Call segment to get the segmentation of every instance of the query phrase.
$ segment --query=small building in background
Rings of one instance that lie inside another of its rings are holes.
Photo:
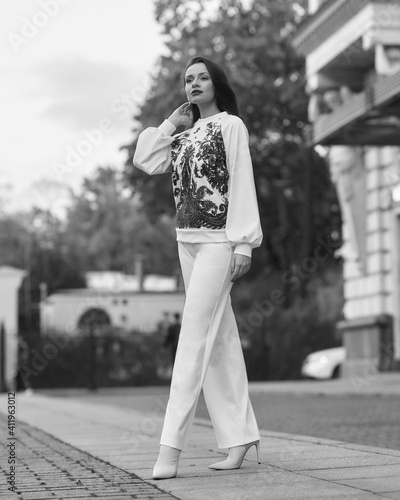
[[[400,40],[400,1],[394,0],[309,0],[309,16],[300,27],[293,39],[293,45],[306,59],[307,88],[310,95],[309,108],[310,125],[305,134],[310,147],[327,146],[332,176],[337,188],[343,219],[343,240],[345,319],[337,326],[342,333],[346,350],[346,360],[343,372],[345,376],[359,376],[366,380],[379,370],[400,369]]]
[[[86,278],[88,287],[83,289],[60,290],[42,298],[40,305],[41,333],[56,332],[74,334],[79,333],[79,328],[91,322],[97,325],[109,326],[124,330],[130,330],[134,329],[149,333],[154,332],[167,314],[182,313],[185,295],[177,278],[157,275],[126,275],[122,273],[107,271],[109,272],[88,272]]]

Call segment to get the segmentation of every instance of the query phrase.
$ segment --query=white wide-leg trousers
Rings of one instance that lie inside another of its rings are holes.
[[[170,393],[160,444],[183,450],[186,448],[199,396],[202,388],[219,447],[228,448],[248,443],[259,439],[259,432],[253,409],[249,398],[247,375],[237,326],[230,301],[232,249],[228,243],[191,243],[177,242],[186,292],[186,298],[182,321],[181,330],[172,377]]]

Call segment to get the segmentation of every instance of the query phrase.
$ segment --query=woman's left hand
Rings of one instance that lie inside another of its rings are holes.
[[[239,254],[233,254],[232,264],[231,269],[231,281],[234,281],[242,276],[249,271],[251,263],[251,257]]]

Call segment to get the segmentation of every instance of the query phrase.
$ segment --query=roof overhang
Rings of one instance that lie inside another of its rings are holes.
[[[297,31],[292,38],[292,43],[298,52],[306,56],[317,50],[326,42],[341,31],[349,21],[359,19],[359,29],[350,33],[343,32],[343,42],[336,48],[340,49],[347,44],[347,36],[359,36],[372,28],[386,27],[396,15],[400,13],[400,6],[397,0],[326,0],[316,13],[309,17],[299,26]],[[370,14],[371,10],[378,14],[377,18],[378,24],[371,23]]]
[[[295,35],[291,43],[297,51],[306,56],[306,74],[311,90],[314,84],[314,80],[319,74],[348,73],[348,85],[356,91],[362,74],[375,65],[375,49],[376,45],[391,46],[398,46],[400,42],[400,2],[372,0],[335,0],[323,5],[332,9],[332,17],[318,19],[318,13],[309,19],[312,23],[308,27],[306,39],[300,39]]]

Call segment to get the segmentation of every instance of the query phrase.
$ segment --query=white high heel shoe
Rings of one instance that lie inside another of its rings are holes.
[[[220,470],[227,470],[236,469],[240,468],[247,452],[252,446],[256,447],[258,465],[262,463],[261,462],[259,448],[259,440],[247,444],[234,447],[229,449],[229,454],[227,459],[223,461],[209,465],[209,469]]]
[[[172,447],[161,445],[160,448],[160,452],[156,463],[153,470],[153,479],[167,479],[171,478],[176,477],[178,468],[178,464],[181,450]]]

